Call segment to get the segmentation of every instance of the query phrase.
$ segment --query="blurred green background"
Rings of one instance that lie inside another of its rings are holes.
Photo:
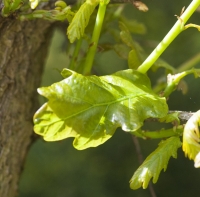
[[[145,190],[141,189],[134,191],[129,188],[129,181],[135,171],[139,165],[133,141],[131,135],[118,129],[113,137],[104,144],[98,147],[80,151],[73,148],[72,143],[73,139],[68,139],[58,142],[45,142],[40,138],[34,143],[29,152],[20,182],[19,197],[151,197],[148,189]],[[126,6],[125,13],[127,17],[132,18],[146,25],[147,31],[146,35],[137,35],[136,38],[149,53],[157,45],[177,20],[175,16],[180,14],[182,7],[186,6],[192,1],[188,0],[145,0],[150,10],[146,13],[139,12],[134,7],[129,4]],[[178,153],[178,159],[171,159],[166,172],[162,172],[157,184],[153,185],[155,191],[158,197],[175,197],[179,196],[183,197],[200,196],[200,190],[199,184],[200,178],[200,170],[194,168],[193,162],[184,157],[181,148]],[[58,71],[69,66],[69,55],[66,55],[66,49],[68,45],[64,31],[56,30],[49,51],[49,55],[46,62],[44,76],[43,74],[42,86],[46,86],[62,79]],[[195,29],[191,28],[180,35],[163,54],[162,58],[175,67],[190,59],[196,54],[200,52],[200,33]],[[200,108],[200,79],[195,79],[192,75],[185,78],[188,86],[188,93],[184,96],[179,90],[173,93],[168,101],[171,110],[196,111]],[[127,62],[121,59],[112,51],[103,53],[99,52],[96,56],[94,68],[97,73],[101,75],[110,74],[118,70],[127,68]],[[159,140],[139,140],[144,158],[157,147]],[[196,12],[192,17],[189,22],[200,24],[200,13]],[[153,81],[163,72],[161,68],[156,74],[149,72],[149,76],[151,76]],[[46,100],[40,97],[41,103]],[[195,66],[200,67],[200,63]]]

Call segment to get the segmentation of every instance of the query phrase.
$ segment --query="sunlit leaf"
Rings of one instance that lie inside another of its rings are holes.
[[[199,142],[200,142],[199,134],[200,116],[200,110],[199,110],[189,119],[185,126],[183,136],[183,152],[184,150],[186,157],[187,155],[189,159],[193,159],[194,160],[197,155],[200,151],[200,146]],[[200,156],[196,157],[199,158],[199,157]]]
[[[165,116],[168,111],[166,100],[153,93],[151,89],[149,78],[145,75],[138,72],[139,71],[128,70],[120,71],[111,75],[99,77],[95,76],[84,76],[75,72],[65,69],[61,72],[65,79],[48,87],[39,88],[38,91],[42,96],[46,97],[49,101],[41,107],[35,115],[34,120],[35,125],[34,128],[35,132],[43,136],[45,140],[50,141],[61,140],[70,137],[75,137],[73,144],[76,149],[84,149],[90,147],[96,147],[111,138],[117,128],[121,126],[123,130],[128,132],[137,130],[142,126],[144,120],[150,117],[160,118]]]
[[[87,26],[91,15],[95,8],[98,4],[99,1],[95,0],[88,0],[83,4],[82,4],[80,8],[76,14],[75,15],[67,30],[67,34],[70,41],[72,44],[76,39],[80,39],[84,34],[84,31],[86,27]]]
[[[161,170],[164,169],[164,172],[167,168],[168,162],[171,156],[175,158],[177,157],[177,149],[181,146],[181,142],[179,138],[180,137],[171,137],[164,141],[161,141],[158,148],[147,157],[143,163],[136,171],[130,181],[130,185],[131,189],[137,189],[143,186],[143,190],[147,188],[150,180],[153,179],[153,183],[156,183],[159,177]]]

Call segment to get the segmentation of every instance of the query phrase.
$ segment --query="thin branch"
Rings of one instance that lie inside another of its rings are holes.
[[[132,135],[133,142],[135,146],[136,152],[138,159],[139,164],[142,164],[143,160],[144,161],[141,149],[139,141],[137,137]]]
[[[183,122],[187,122],[194,113],[194,112],[180,111],[169,111],[169,113],[171,113],[178,112],[179,114],[178,115],[179,119]]]
[[[137,155],[140,166],[142,164],[144,160],[143,157],[140,144],[138,138],[134,136],[132,136],[133,142],[135,146],[136,151],[136,155]],[[151,197],[157,197],[155,191],[151,182],[150,182],[148,187]]]
[[[169,111],[169,115],[170,113],[174,113],[178,112],[178,117],[182,123],[186,123],[194,113],[194,112],[181,111],[171,110]],[[156,118],[149,118],[144,121],[151,122],[153,122],[160,121]]]

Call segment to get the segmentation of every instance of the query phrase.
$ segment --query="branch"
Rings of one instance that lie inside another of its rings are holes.
[[[194,112],[180,111],[169,111],[169,113],[171,113],[178,112],[179,114],[178,115],[179,119],[183,122],[187,122],[194,113]]]
[[[178,136],[182,135],[184,127],[184,125],[178,125],[178,124],[173,127],[174,128],[166,129],[162,129],[154,131],[148,131],[142,130],[140,129],[135,132],[131,133],[137,137],[139,137],[145,139],[152,139],[167,138],[173,136]],[[186,123],[194,113],[190,112],[179,111],[169,111],[169,115],[171,113],[176,113],[178,112],[178,117],[180,120],[182,124]],[[150,121],[150,122],[154,121],[159,121],[159,119],[154,118],[150,118],[144,121]]]
[[[194,113],[194,112],[181,111],[171,110],[170,109],[169,114],[178,112],[178,117],[182,123],[186,123]],[[144,121],[150,122],[155,121],[153,122],[158,121],[160,121],[158,119],[154,118],[149,118]]]

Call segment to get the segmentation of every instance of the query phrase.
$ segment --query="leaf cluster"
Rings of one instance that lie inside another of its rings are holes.
[[[79,39],[84,36],[84,33],[85,29],[89,22],[90,17],[93,12],[95,8],[98,4],[100,2],[96,1],[87,0],[85,3],[83,3],[78,11],[75,15],[69,26],[67,30],[67,34],[70,42],[72,43],[77,39]]]
[[[35,125],[34,128],[35,132],[43,136],[45,140],[50,141],[59,140],[70,137],[75,137],[73,144],[76,149],[83,149],[91,147],[95,147],[107,141],[114,133],[117,127],[122,127],[123,130],[127,132],[133,132],[139,129],[143,125],[143,121],[149,117],[158,118],[162,118],[167,114],[168,110],[165,99],[158,96],[151,91],[150,81],[145,75],[133,70],[126,70],[117,72],[112,75],[100,77],[94,76],[84,76],[66,69],[64,69],[61,74],[65,79],[48,87],[39,88],[38,91],[41,95],[45,96],[49,101],[41,107],[35,115],[34,120]]]
[[[178,137],[171,137],[166,140],[159,143],[159,147],[148,156],[143,163],[135,172],[133,176],[130,181],[130,187],[133,189],[137,189],[141,187],[142,185],[143,189],[146,189],[148,185],[151,178],[153,178],[153,183],[156,183],[160,174],[160,173],[163,168],[165,172],[166,171],[168,162],[171,156],[175,158],[177,158],[177,150],[181,145],[180,138]]]
[[[34,114],[34,131],[41,136],[47,141],[53,141],[62,140],[70,137],[74,138],[73,145],[76,149],[80,150],[101,145],[113,136],[117,128],[121,127],[124,131],[141,138],[168,138],[161,141],[157,149],[150,154],[136,171],[130,181],[130,185],[131,189],[146,188],[152,178],[156,184],[162,169],[166,170],[170,157],[177,158],[177,150],[181,145],[180,137],[183,135],[183,150],[186,156],[195,161],[195,168],[200,166],[199,124],[200,120],[200,111],[196,112],[184,126],[179,119],[179,112],[173,113],[168,113],[168,106],[166,100],[177,87],[181,80],[189,74],[193,74],[198,78],[200,71],[196,69],[189,69],[193,66],[184,66],[185,70],[181,70],[183,67],[176,69],[163,60],[158,57],[150,66],[155,73],[161,66],[165,71],[165,75],[161,77],[156,86],[152,89],[150,80],[145,72],[141,71],[141,66],[148,57],[142,45],[133,35],[137,34],[142,35],[147,32],[145,25],[135,20],[130,20],[123,16],[124,5],[108,5],[110,0],[87,0],[79,6],[77,11],[75,7],[68,6],[64,1],[57,1],[53,10],[40,10],[36,8],[40,2],[39,0],[30,0],[28,5],[23,6],[22,0],[4,0],[4,6],[2,10],[2,16],[8,16],[21,8],[19,19],[24,20],[39,18],[49,20],[66,21],[70,24],[67,29],[67,35],[70,43],[74,43],[75,49],[69,68],[74,70],[64,69],[61,73],[63,80],[48,87],[42,87],[38,89],[38,93],[49,100]],[[128,70],[122,70],[110,75],[102,76],[90,75],[88,76],[82,75],[92,73],[91,69],[93,62],[94,56],[96,52],[97,45],[102,47],[102,51],[114,50],[119,57],[127,61]],[[161,129],[157,131],[144,131],[142,127],[145,120],[150,118],[162,122],[174,124],[170,129]],[[88,52],[84,54],[79,64],[77,62],[80,56],[82,48],[82,41],[87,41]],[[133,3],[139,10],[146,11],[148,10],[147,6],[140,1],[133,1]],[[184,25],[182,18],[180,18],[181,26],[181,31],[193,26],[199,30],[199,25],[190,24]],[[104,35],[110,35],[113,41],[99,42],[99,34]],[[108,7],[106,15],[105,14],[106,7]],[[99,9],[96,15],[95,9]],[[35,10],[30,12],[30,8]]]
[[[146,74],[136,71],[147,57],[147,55],[141,44],[133,37],[133,34],[144,34],[146,29],[144,24],[125,18],[122,14],[123,6],[111,6],[106,15],[104,21],[105,23],[102,28],[95,29],[98,25],[99,18],[105,17],[98,13],[95,19],[95,8],[99,7],[100,10],[102,4],[107,5],[108,1],[86,0],[77,11],[72,12],[71,8],[61,2],[56,3],[57,9],[60,14],[56,13],[55,17],[52,12],[43,12],[44,19],[50,13],[50,19],[59,20],[69,20],[69,26],[67,30],[67,35],[70,43],[77,41],[74,53],[70,67],[77,71],[82,72],[88,65],[81,60],[82,69],[75,64],[81,50],[82,41],[86,39],[89,49],[86,59],[94,58],[90,49],[99,42],[97,38],[94,42],[93,38],[98,34],[105,35],[110,34],[114,42],[99,43],[104,51],[113,50],[117,53],[119,57],[127,61],[129,69],[117,72],[113,74],[99,77],[95,75],[85,76],[69,69],[64,69],[61,73],[64,79],[48,87],[43,87],[38,89],[39,94],[49,99],[36,113],[34,117],[34,131],[41,136],[47,141],[56,141],[71,137],[74,138],[73,145],[76,149],[81,150],[92,147],[96,147],[104,143],[114,135],[116,129],[120,127],[125,131],[142,138],[168,138],[160,142],[158,148],[150,154],[136,171],[130,181],[130,185],[131,189],[146,188],[152,178],[156,184],[162,169],[166,170],[170,157],[177,158],[177,150],[182,144],[179,137],[183,135],[183,149],[190,159],[195,159],[195,166],[200,166],[199,132],[198,128],[199,118],[199,113],[195,114],[184,127],[179,119],[179,112],[169,113],[166,99],[177,87],[181,79],[191,73],[198,77],[200,72],[194,69],[181,72],[181,68],[176,69],[160,58],[151,65],[152,70],[155,72],[162,67],[168,75],[166,81],[158,80],[157,86],[153,90],[149,79]],[[163,129],[156,131],[146,131],[142,130],[143,122],[149,118],[154,118],[161,122],[172,123],[173,127],[169,129]],[[119,28],[115,28],[117,22]],[[160,95],[156,93],[163,91]],[[95,23],[94,32],[92,29]]]

